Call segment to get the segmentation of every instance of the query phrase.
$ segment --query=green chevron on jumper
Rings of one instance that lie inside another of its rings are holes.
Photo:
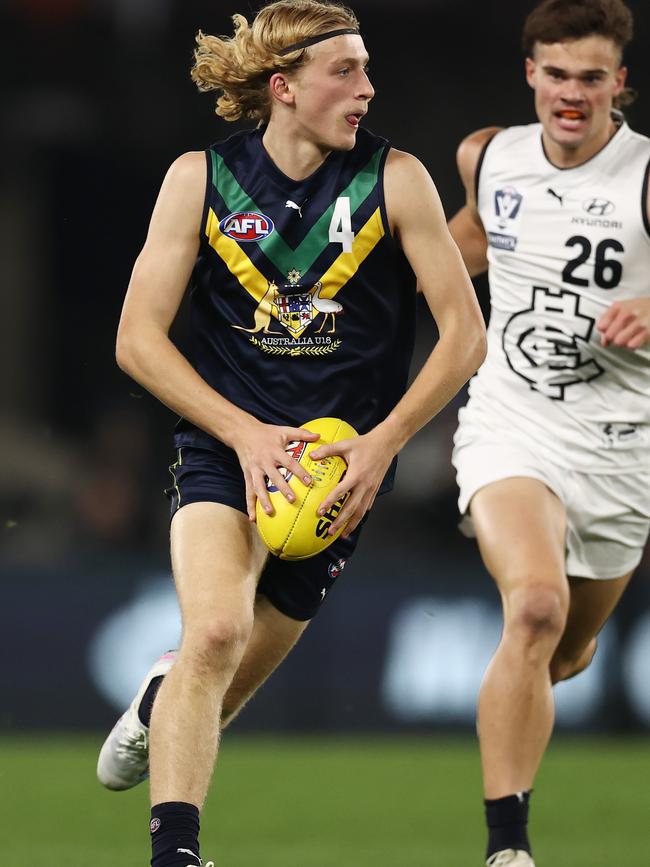
[[[294,251],[284,240],[277,229],[268,237],[256,242],[265,254],[282,274],[287,274],[290,269],[297,269],[304,275],[329,243],[329,227],[335,205],[334,201],[317,221]],[[211,149],[212,167],[212,175],[216,180],[216,187],[230,213],[250,211],[261,212],[260,208],[243,190],[221,156]],[[365,167],[359,171],[339,197],[349,197],[351,214],[355,212],[376,186],[381,157],[386,148],[382,147],[375,152]]]

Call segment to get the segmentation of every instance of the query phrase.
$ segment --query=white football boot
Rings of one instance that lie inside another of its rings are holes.
[[[506,849],[498,852],[492,855],[486,862],[486,867],[535,867],[533,860],[529,853],[523,850]]]
[[[102,746],[98,759],[97,770],[98,780],[107,788],[113,790],[124,790],[134,787],[148,777],[149,769],[148,737],[150,729],[142,723],[138,714],[138,710],[145,693],[154,677],[167,675],[176,658],[176,651],[169,651],[156,661],[143,680],[134,699],[115,725]]]

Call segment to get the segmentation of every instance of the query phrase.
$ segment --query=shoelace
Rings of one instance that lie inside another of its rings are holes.
[[[136,733],[126,732],[116,748],[116,752],[126,761],[133,764],[141,762],[148,747],[148,734],[146,730],[141,730]]]

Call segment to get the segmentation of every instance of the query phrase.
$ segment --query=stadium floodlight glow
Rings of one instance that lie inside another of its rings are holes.
[[[392,622],[381,689],[384,706],[392,717],[407,723],[458,724],[473,726],[477,699],[483,674],[499,641],[502,621],[500,610],[479,598],[453,598],[420,597],[409,600],[395,615]],[[598,652],[591,666],[568,684],[559,684],[556,688],[556,718],[559,726],[582,726],[594,721],[605,695],[605,674],[610,654],[614,646],[615,627],[610,622],[600,635]]]
[[[650,726],[650,610],[636,621],[627,641],[623,655],[622,672],[622,678],[627,697],[633,710],[646,726]]]
[[[142,581],[137,587],[134,596],[127,604],[110,615],[101,625],[91,642],[88,651],[87,663],[91,677],[100,694],[116,709],[122,711],[129,703],[137,690],[141,680],[155,659],[168,649],[177,647],[180,640],[181,624],[178,604],[172,580],[168,574]]]

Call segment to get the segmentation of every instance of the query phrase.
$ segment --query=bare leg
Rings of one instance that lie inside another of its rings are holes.
[[[564,630],[569,606],[569,584],[564,572],[565,552],[565,517],[563,505],[544,484],[534,479],[514,478],[497,482],[482,489],[473,498],[471,509],[484,562],[499,587],[504,608],[504,627],[501,641],[485,675],[479,698],[478,725],[486,799],[495,799],[530,789],[553,728],[554,709],[549,666]]]
[[[571,599],[566,628],[550,664],[551,678],[553,683],[570,678],[584,670],[590,663],[596,649],[596,636],[613,611],[634,573],[630,572],[620,578],[608,580],[597,580],[577,578],[570,578],[570,587]]]
[[[255,604],[254,627],[243,657],[224,699],[221,720],[222,730],[233,721],[246,703],[284,659],[307,627],[309,621],[297,621],[279,612],[265,596],[258,596]]]
[[[245,515],[226,506],[212,503],[197,503],[184,506],[173,519],[171,533],[173,565],[183,622],[183,637],[177,661],[162,685],[154,705],[151,722],[150,753],[152,804],[178,800],[202,807],[210,781],[218,747],[218,725],[224,696],[243,657],[252,629],[255,591],[266,553]]]

